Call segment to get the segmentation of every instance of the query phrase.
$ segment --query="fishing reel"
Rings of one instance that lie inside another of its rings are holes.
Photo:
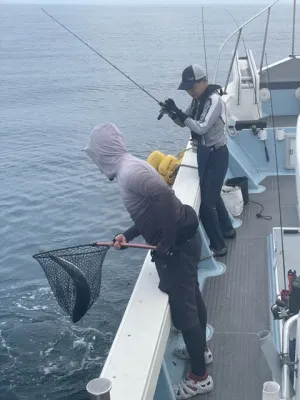
[[[163,117],[166,112],[165,110],[164,112],[164,108],[165,104],[164,102],[159,102],[160,107],[161,105],[161,110],[157,118],[159,120]]]
[[[275,304],[271,306],[271,311],[275,320],[278,320],[286,318],[289,316],[289,310],[287,306],[286,302],[283,301],[279,299],[277,299]]]
[[[165,110],[164,107],[166,107],[165,102],[159,102],[159,105],[162,107],[159,114],[157,118],[159,120],[165,115],[163,114],[168,114],[172,115],[172,118],[176,118],[176,113],[169,110],[170,111]]]
[[[275,320],[287,318],[300,312],[300,275],[298,278],[295,270],[293,271],[290,269],[288,272],[288,290],[282,289],[280,296],[282,298],[276,300],[275,304],[271,307],[271,311]]]

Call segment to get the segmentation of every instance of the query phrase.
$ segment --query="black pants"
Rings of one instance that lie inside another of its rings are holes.
[[[204,356],[204,352],[206,347],[206,336],[207,314],[206,307],[203,301],[199,287],[198,276],[198,267],[201,257],[202,240],[198,230],[194,237],[190,239],[187,243],[177,248],[176,252],[166,260],[161,260],[157,259],[155,262],[160,279],[159,288],[168,294],[172,320],[175,327],[182,331],[184,340],[191,359],[192,371],[195,375],[203,376],[206,371]]]
[[[210,241],[210,245],[216,250],[224,249],[225,245],[222,232],[227,232],[233,228],[227,210],[221,197],[221,191],[228,167],[229,161],[229,154],[227,146],[225,145],[215,150],[210,151],[210,149],[202,145],[198,145],[197,152],[198,169],[200,182],[201,194],[201,204],[199,214],[200,219]]]

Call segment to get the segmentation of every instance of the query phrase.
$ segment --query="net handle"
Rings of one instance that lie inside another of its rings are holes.
[[[145,244],[131,243],[127,243],[125,244],[121,244],[121,247],[135,248],[151,250],[156,250],[156,246],[147,245]],[[97,242],[96,241],[95,246],[108,246],[112,247],[114,246],[114,242]]]

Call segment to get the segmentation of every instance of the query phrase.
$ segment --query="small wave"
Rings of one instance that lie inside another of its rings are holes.
[[[49,356],[53,350],[54,348],[55,347],[50,347],[50,348],[44,351],[40,351],[40,357],[42,358],[49,357]]]
[[[33,306],[32,308],[28,307],[25,306],[17,302],[15,303],[17,307],[23,309],[27,311],[42,311],[40,310],[44,311],[48,309],[50,308],[47,306],[40,306],[42,305]]]
[[[79,339],[78,339],[73,342],[73,349],[78,348],[84,348],[88,346],[89,345],[85,340],[83,337]]]
[[[11,348],[7,343],[5,339],[2,335],[2,330],[0,330],[0,336],[1,344],[2,348],[6,350],[7,351],[7,355],[12,359],[13,357],[11,353]]]
[[[50,365],[53,363],[50,363],[49,366],[43,368],[44,375],[48,375],[51,374],[56,371],[59,370],[59,366],[57,365]]]
[[[51,293],[51,288],[49,287],[40,287],[42,288],[38,288],[38,292],[42,294],[47,294]]]

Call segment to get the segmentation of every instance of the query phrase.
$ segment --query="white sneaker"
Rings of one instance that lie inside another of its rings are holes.
[[[176,400],[186,400],[191,398],[195,396],[211,392],[213,390],[214,386],[212,377],[209,374],[206,379],[202,381],[195,381],[187,375],[183,380],[179,382],[179,384],[173,386],[174,391]]]
[[[176,349],[175,347],[174,353],[178,358],[185,359],[190,359],[190,356],[185,345],[178,345]],[[213,356],[211,351],[207,348],[204,353],[205,363],[207,365],[213,362]]]

